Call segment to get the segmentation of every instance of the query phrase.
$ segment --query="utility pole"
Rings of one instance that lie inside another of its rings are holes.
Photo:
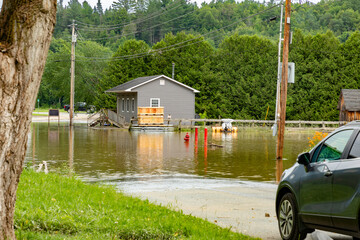
[[[75,45],[76,41],[75,26],[75,20],[73,20],[72,27],[72,38],[71,57],[71,75],[70,94],[70,126],[74,125],[73,124],[74,105],[74,81],[75,75],[74,77],[75,67]]]
[[[174,79],[175,73],[175,63],[172,63],[172,79]]]
[[[279,116],[279,102],[280,92],[280,88],[281,78],[280,80],[281,72],[280,74],[281,68],[281,55],[282,37],[282,33],[283,15],[283,4],[281,4],[280,26],[279,40],[278,49],[278,68],[277,83],[276,100],[275,119],[273,127],[273,136],[276,136],[277,134],[278,128],[279,122],[278,124]]]
[[[280,115],[280,120],[278,133],[277,140],[277,144],[276,159],[282,163],[283,156],[284,136],[285,129],[286,111],[287,92],[288,76],[288,60],[289,50],[290,30],[290,26],[291,4],[291,0],[286,0],[285,7],[285,17],[284,36],[283,53],[282,76],[281,84],[280,101],[280,107],[279,111]]]

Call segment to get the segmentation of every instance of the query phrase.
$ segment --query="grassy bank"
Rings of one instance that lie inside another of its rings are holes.
[[[16,235],[18,239],[253,239],[246,236],[232,232],[228,229],[224,229],[201,219],[178,212],[118,193],[112,187],[86,184],[74,178],[69,178],[53,174],[36,173],[30,170],[24,170],[20,182],[17,195],[15,218]]]

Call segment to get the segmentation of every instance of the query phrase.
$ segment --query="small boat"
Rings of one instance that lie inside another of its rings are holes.
[[[212,127],[212,131],[217,132],[226,132],[224,133],[228,132],[230,133],[233,132],[237,132],[237,127],[233,127],[232,125],[233,119],[222,119],[221,122],[222,120],[222,125],[218,127]]]

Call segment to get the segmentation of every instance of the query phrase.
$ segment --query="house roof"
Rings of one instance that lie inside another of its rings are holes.
[[[171,78],[164,75],[154,75],[156,76],[151,76],[141,77],[134,79],[122,84],[110,89],[109,89],[104,92],[110,93],[129,92],[130,92],[134,89],[143,85],[151,82],[160,78],[164,78],[180,85],[184,87],[189,89],[195,93],[198,93],[199,91],[190,87]]]
[[[342,96],[344,100],[344,106],[345,110],[350,111],[360,111],[360,89],[342,89],[341,91],[340,98],[338,106],[338,109],[340,109],[341,101]]]

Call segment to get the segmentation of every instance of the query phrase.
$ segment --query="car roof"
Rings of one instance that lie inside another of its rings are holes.
[[[351,128],[360,128],[360,120],[358,120],[350,122],[343,126],[338,129]]]

